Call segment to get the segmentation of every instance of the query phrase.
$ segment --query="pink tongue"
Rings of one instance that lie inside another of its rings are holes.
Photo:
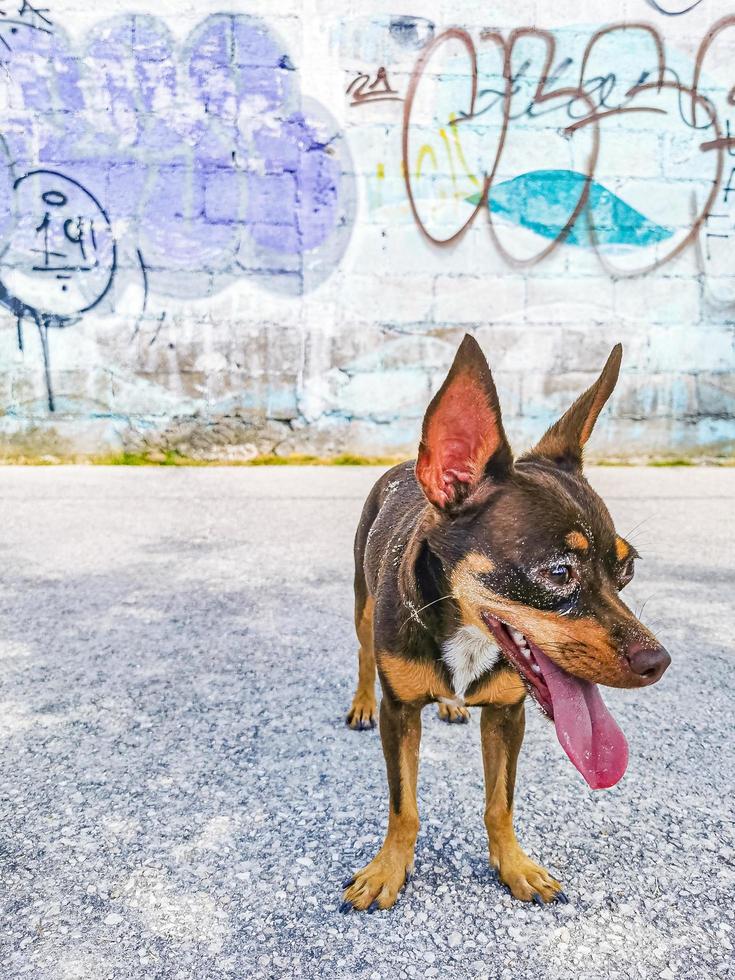
[[[541,669],[551,697],[557,737],[565,752],[592,789],[610,788],[622,778],[628,763],[628,746],[624,734],[604,704],[595,684],[572,676],[553,663],[539,648],[532,644],[531,649]]]

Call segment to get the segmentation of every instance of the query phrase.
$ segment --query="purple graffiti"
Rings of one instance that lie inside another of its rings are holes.
[[[141,299],[138,315],[145,316],[150,293],[183,297],[206,296],[243,276],[275,292],[302,293],[319,284],[333,271],[347,245],[353,221],[354,172],[343,137],[324,107],[301,94],[299,74],[284,46],[264,22],[247,16],[224,14],[207,17],[180,47],[165,24],[153,16],[125,16],[100,23],[91,30],[82,51],[73,49],[61,27],[22,0],[22,12],[0,32],[9,91],[0,134],[0,267],[0,302],[17,318],[19,347],[23,347],[23,320],[36,323],[42,346],[49,410],[55,411],[48,331],[69,326],[92,309],[107,314],[132,283]]]
[[[233,278],[258,271],[262,285],[275,290],[307,290],[330,274],[344,251],[351,231],[354,194],[348,151],[335,123],[321,105],[301,95],[299,74],[283,44],[263,21],[244,15],[219,14],[206,18],[180,47],[163,21],[151,16],[125,16],[97,24],[88,35],[83,52],[74,51],[58,24],[51,30],[18,29],[5,53],[14,97],[3,119],[5,150],[15,179],[38,167],[68,175],[102,203],[116,234],[127,238],[130,253],[143,255],[151,290],[202,296]],[[7,240],[6,220],[0,213],[0,231]]]

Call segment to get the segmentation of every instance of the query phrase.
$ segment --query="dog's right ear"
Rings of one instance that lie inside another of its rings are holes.
[[[614,346],[600,375],[594,384],[583,393],[564,414],[545,434],[528,456],[545,457],[560,466],[572,469],[578,469],[582,467],[583,448],[589,438],[599,414],[611,395],[618,379],[622,357],[622,345],[619,343]]]
[[[503,427],[497,394],[490,370],[480,347],[473,337],[466,335],[459,348],[446,379],[428,407],[424,420],[416,467],[416,476],[428,500],[438,508],[450,510],[460,505],[487,475],[499,479],[512,467],[512,455]]]

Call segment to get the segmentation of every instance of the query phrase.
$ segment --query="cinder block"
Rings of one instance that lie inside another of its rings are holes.
[[[608,178],[615,178],[622,174],[634,179],[662,178],[662,136],[657,130],[637,132],[632,140],[624,125],[625,116],[617,117],[624,122],[619,127],[610,122],[601,124],[600,150],[594,173],[595,179],[605,185]]]
[[[646,420],[654,417],[661,418],[688,419],[697,417],[697,390],[695,376],[686,373],[672,374],[640,374],[622,376],[612,401],[612,415],[619,418]]]
[[[204,212],[206,220],[213,223],[240,223],[245,221],[246,206],[248,186],[248,175],[233,169],[229,168],[211,171],[205,178],[204,201]]]
[[[732,372],[701,372],[696,375],[695,382],[696,386],[698,415],[730,420],[735,416],[735,378]]]
[[[701,289],[698,280],[679,278],[670,278],[660,273],[652,276],[618,280],[614,286],[614,306],[615,312],[628,318],[642,320],[648,324],[657,323],[670,323],[680,325],[683,330],[692,327],[700,321]]]
[[[447,324],[456,323],[468,324],[488,322],[496,318],[503,319],[522,310],[525,302],[525,285],[522,276],[474,276],[462,275],[454,276],[438,275],[434,281],[434,305],[433,318],[435,322]]]
[[[366,274],[353,276],[349,286],[339,297],[338,306],[341,316],[353,319],[369,321],[375,319],[387,322],[403,323],[427,320],[430,315],[432,300],[432,280],[425,276],[403,276],[396,274],[378,280]]]
[[[610,278],[602,275],[581,278],[561,277],[550,278],[539,275],[530,275],[527,281],[527,296],[526,319],[532,323],[565,323],[580,322],[591,324],[608,322],[612,316],[613,302],[613,290]]]

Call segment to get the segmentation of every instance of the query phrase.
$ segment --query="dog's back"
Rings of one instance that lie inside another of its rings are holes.
[[[356,533],[354,545],[356,600],[356,613],[360,600],[363,604],[370,593],[374,594],[380,572],[381,559],[388,554],[390,547],[399,548],[417,520],[420,513],[426,509],[426,499],[415,477],[415,461],[407,461],[394,466],[378,479],[367,497]]]

